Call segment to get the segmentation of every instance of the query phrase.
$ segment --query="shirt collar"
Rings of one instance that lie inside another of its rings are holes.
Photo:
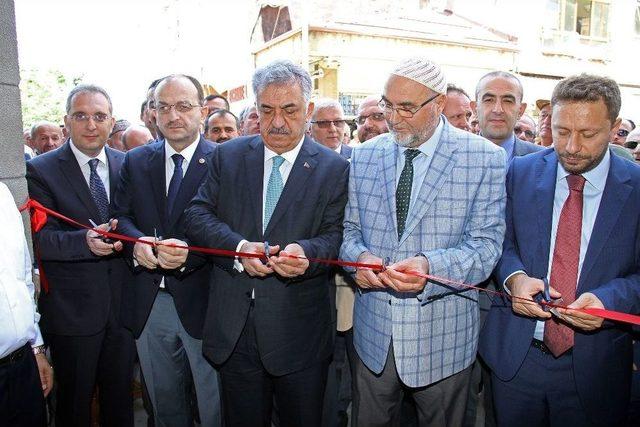
[[[187,164],[189,164],[196,150],[200,138],[199,134],[196,139],[189,145],[180,152],[179,152],[184,158]],[[170,160],[172,155],[178,153],[165,139],[164,145],[166,157],[166,161]]]
[[[104,164],[107,165],[107,159],[104,147],[104,145],[96,157],[91,157],[87,155],[82,152],[76,147],[71,139],[69,139],[69,144],[72,151],[79,165],[84,165],[94,158],[97,159]]]
[[[607,149],[603,158],[597,166],[589,171],[582,174],[587,182],[600,192],[604,190],[610,166],[610,150]],[[557,182],[567,177],[570,174],[565,170],[559,161],[558,165],[556,181]]]
[[[442,133],[444,125],[441,117],[439,122],[432,136],[423,143],[416,148],[428,157],[433,157]],[[400,149],[401,156],[410,147],[402,147],[398,146]]]
[[[304,141],[304,134],[301,139],[297,145],[291,150],[279,155],[284,158],[288,163],[293,164],[302,146],[302,142]],[[264,159],[265,163],[274,157],[278,156],[278,154],[271,150],[265,145],[264,148]]]
[[[337,148],[333,149],[336,153],[341,154],[342,144],[340,144]]]

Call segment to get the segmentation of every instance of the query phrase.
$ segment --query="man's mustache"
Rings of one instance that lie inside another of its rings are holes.
[[[284,127],[274,128],[276,127],[269,129],[269,134],[272,135],[289,135],[290,133],[290,131]]]

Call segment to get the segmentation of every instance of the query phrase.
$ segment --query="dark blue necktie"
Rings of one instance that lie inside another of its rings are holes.
[[[179,191],[180,186],[183,179],[183,175],[182,164],[185,158],[180,154],[175,153],[171,156],[175,166],[174,170],[169,186],[167,194],[167,210],[168,216],[172,216],[171,215],[176,198]]]
[[[89,181],[90,185],[90,191],[96,205],[100,214],[101,223],[106,223],[109,219],[109,202],[104,185],[97,172],[98,159],[93,159],[89,161],[90,171],[90,177]]]

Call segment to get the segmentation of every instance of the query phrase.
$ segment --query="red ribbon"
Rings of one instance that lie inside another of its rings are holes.
[[[636,325],[640,325],[640,316],[616,311],[596,308],[573,308],[543,301],[539,302],[528,298],[517,297],[498,291],[483,288],[450,279],[413,271],[401,271],[402,273],[441,283],[479,291],[518,300],[527,303],[546,306],[552,308],[568,309],[607,319]],[[31,209],[32,215],[32,230],[39,231],[47,220],[47,215],[51,215],[77,227],[93,231],[105,237],[117,240],[152,245],[159,244],[151,241],[142,240],[116,233],[104,231],[78,222],[46,207],[31,198],[19,210]],[[254,258],[266,259],[265,253],[252,253],[210,248],[163,243],[167,247],[179,248],[211,255],[227,257]],[[280,254],[284,256],[299,259],[305,259],[311,262],[346,267],[384,271],[386,266],[378,264],[368,264],[348,261],[305,257]],[[41,265],[40,267],[41,283],[44,277]],[[48,286],[42,285],[48,292]]]

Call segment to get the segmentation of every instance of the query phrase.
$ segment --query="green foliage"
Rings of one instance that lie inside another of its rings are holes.
[[[78,77],[69,77],[57,70],[49,70],[30,69],[26,70],[21,70],[21,81],[20,85],[22,108],[23,124],[26,129],[36,122],[43,120],[50,121],[54,123],[62,124],[65,111],[65,105],[66,97],[71,88],[78,84],[82,81],[82,76]]]

